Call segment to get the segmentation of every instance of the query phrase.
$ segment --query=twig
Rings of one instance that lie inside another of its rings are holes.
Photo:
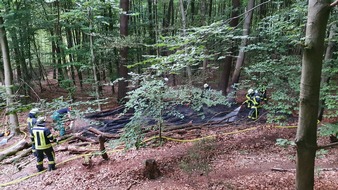
[[[317,146],[317,150],[328,148],[330,148],[338,145],[338,142],[334,142],[336,143],[332,143],[327,145]]]

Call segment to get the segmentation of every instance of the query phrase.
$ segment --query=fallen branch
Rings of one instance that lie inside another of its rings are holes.
[[[87,129],[89,130],[87,131],[89,131],[98,135],[100,135],[106,138],[112,138],[117,139],[115,138],[120,138],[120,135],[107,133],[101,131],[95,128],[91,127]]]
[[[199,126],[192,126],[192,124],[183,124],[185,125],[181,125],[172,127],[167,127],[162,131],[163,133],[167,132],[171,132],[174,133],[174,131],[178,130],[177,134],[178,133],[180,133],[180,132],[189,130],[194,129],[201,129],[201,127]],[[157,135],[159,133],[158,130],[154,131],[153,130],[151,131],[146,133],[145,136],[147,137]]]
[[[89,149],[85,147],[80,147],[71,145],[67,147],[67,152],[68,150],[70,154],[77,154],[88,153],[93,152],[98,150],[96,149]]]
[[[284,172],[293,172],[296,170],[294,169],[289,169],[275,168],[270,169],[273,171]]]
[[[295,169],[289,169],[275,168],[270,169],[273,171],[284,172],[294,172],[297,170]],[[317,168],[314,170],[319,171],[338,171],[338,168]]]
[[[19,159],[27,156],[31,154],[32,154],[32,147],[29,148],[24,150],[19,154],[14,157],[11,158],[6,160],[6,161],[2,163],[4,164],[12,164],[13,162],[17,162]]]
[[[0,153],[0,161],[1,161],[7,157],[8,156],[10,156],[16,154],[17,152],[26,148],[29,146],[27,142],[24,139],[20,141],[12,147],[9,148],[1,152]]]
[[[336,143],[331,143],[327,145],[317,146],[317,150],[328,148],[335,147],[333,146],[338,146],[338,142],[334,142]]]

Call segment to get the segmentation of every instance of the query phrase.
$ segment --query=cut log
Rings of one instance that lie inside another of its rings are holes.
[[[157,166],[157,164],[155,160],[153,159],[147,159],[145,162],[145,166],[143,174],[144,174],[144,178],[145,177],[148,179],[155,179],[161,176],[161,173]]]
[[[0,161],[1,161],[7,157],[8,156],[10,156],[16,154],[17,152],[26,148],[30,145],[28,144],[24,139],[20,141],[13,146],[1,152],[0,153]]]
[[[84,158],[84,162],[81,164],[84,165],[86,168],[87,166],[87,169],[91,168],[93,166],[91,158],[93,156],[87,155],[85,155]]]
[[[189,124],[184,124],[186,125],[181,125],[177,126],[169,127],[168,126],[164,128],[165,129],[161,132],[171,132],[178,131],[178,133],[182,133],[182,131],[186,131],[194,129],[201,129],[201,127],[199,126],[192,126]],[[157,135],[158,133],[157,129],[156,131],[154,131],[146,132],[145,136],[147,137]]]
[[[81,136],[73,136],[72,138],[87,142],[97,143],[98,142],[93,139]]]
[[[68,150],[70,154],[77,154],[88,153],[97,151],[97,149],[89,149],[85,147],[80,147],[71,145],[67,147],[67,151]]]
[[[17,151],[17,155],[3,162],[3,164],[11,164],[18,161],[22,158],[27,156],[33,154],[32,151],[32,147],[28,148],[23,150],[24,151],[18,152]]]
[[[100,135],[106,138],[111,138],[115,139],[120,138],[120,135],[116,134],[112,134],[103,132],[95,128],[91,127],[87,129],[89,130],[87,131],[89,131],[98,135]]]
[[[109,158],[106,152],[105,145],[104,147],[105,139],[101,134],[98,138],[100,145],[100,149],[101,155],[104,160],[108,160]]]

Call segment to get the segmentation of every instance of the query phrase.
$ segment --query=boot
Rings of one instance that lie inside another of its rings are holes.
[[[56,170],[55,164],[49,164],[48,169],[48,171]]]
[[[43,165],[38,165],[36,166],[38,171],[39,172],[40,172],[44,170],[45,168],[44,169]]]

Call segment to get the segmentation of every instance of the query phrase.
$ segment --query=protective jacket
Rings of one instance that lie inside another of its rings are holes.
[[[52,145],[51,143],[54,142],[54,138],[49,129],[44,126],[38,125],[40,126],[34,126],[32,129],[31,134],[31,138],[32,142],[35,146],[35,149],[38,150],[42,150],[47,149],[53,146]]]

